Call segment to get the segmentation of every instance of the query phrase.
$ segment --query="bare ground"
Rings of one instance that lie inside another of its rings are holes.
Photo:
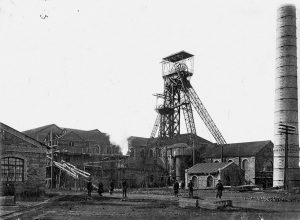
[[[126,200],[121,200],[121,194],[117,192],[112,197],[106,192],[103,197],[99,197],[97,194],[93,194],[91,199],[83,192],[77,193],[68,193],[59,200],[40,209],[36,209],[11,219],[41,219],[45,220],[68,219],[82,219],[86,220],[101,219],[211,219],[283,219],[300,219],[300,195],[296,195],[273,192],[248,192],[244,193],[236,192],[224,192],[224,199],[232,199],[234,207],[221,210],[210,210],[199,208],[180,208],[178,205],[178,198],[174,197],[171,189],[150,189],[146,190],[130,190]],[[202,191],[200,190],[195,192],[196,196],[206,200],[214,200],[215,191]],[[180,196],[187,196],[187,191],[181,191]]]

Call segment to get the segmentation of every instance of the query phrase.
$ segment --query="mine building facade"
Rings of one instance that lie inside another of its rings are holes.
[[[233,162],[239,166],[245,173],[245,184],[255,184],[260,185],[264,187],[271,187],[273,179],[273,143],[268,140],[266,141],[249,142],[239,143],[235,143],[223,145],[216,146],[212,149],[208,151],[203,155],[206,162],[221,162],[221,158],[223,157],[223,162]]]
[[[5,191],[7,187],[14,187],[15,195],[20,196],[39,196],[45,192],[46,168],[46,158],[47,146],[44,144],[0,122],[0,138],[1,160],[1,190]]]
[[[221,163],[199,163],[193,166],[185,171],[185,182],[187,187],[188,183],[192,180],[195,189],[201,189],[214,188],[218,182],[218,179],[222,181],[223,185],[228,186],[236,186],[244,184],[244,171],[237,165],[233,162],[223,162]]]
[[[24,133],[37,140],[41,141],[47,145],[53,147],[52,150],[48,150],[47,157],[47,182],[46,186],[54,188],[79,189],[85,189],[86,185],[86,178],[79,176],[75,176],[76,178],[63,170],[58,166],[51,166],[51,158],[62,166],[65,164],[69,164],[83,171],[90,173],[93,183],[97,184],[100,180],[107,186],[111,180],[115,180],[117,184],[122,176],[124,165],[124,159],[127,157],[122,155],[120,147],[111,143],[108,135],[96,129],[87,131],[83,130],[68,128],[63,128],[53,124],[25,131]]]
[[[203,162],[201,155],[214,146],[212,143],[200,137],[189,134],[181,134],[171,138],[145,138],[132,136],[128,138],[128,164],[130,164],[131,170],[135,170],[136,172],[143,171],[147,171],[142,173],[145,185],[153,186],[170,185],[176,179],[181,182],[183,182],[185,178],[185,170],[193,165],[193,145],[195,148],[195,157],[197,162]],[[136,177],[134,178],[140,179],[139,175],[132,174]]]
[[[24,135],[25,134],[37,140],[45,143],[49,145],[52,137],[53,145],[57,145],[56,150],[62,152],[64,151],[76,153],[101,154],[109,154],[120,153],[120,149],[116,146],[112,145],[110,142],[109,136],[107,134],[103,133],[96,129],[87,131],[83,130],[69,128],[65,128],[59,127],[54,124],[41,127],[24,131]]]

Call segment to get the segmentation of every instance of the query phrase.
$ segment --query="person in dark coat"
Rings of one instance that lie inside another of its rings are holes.
[[[88,196],[91,196],[91,193],[93,188],[92,184],[91,179],[89,179],[87,185]]]
[[[110,195],[112,195],[114,190],[114,183],[111,179],[110,186]]]
[[[102,196],[102,194],[104,191],[103,187],[103,183],[100,181],[98,185],[98,192],[99,196]]]
[[[126,198],[127,196],[127,186],[128,188],[127,182],[125,179],[122,183],[122,188],[123,198]]]
[[[183,180],[181,183],[181,189],[184,190],[185,186],[185,182]]]
[[[192,180],[190,180],[188,184],[189,192],[189,197],[193,197],[193,188],[194,186]]]
[[[177,197],[178,197],[179,185],[178,181],[176,179],[175,182],[173,186],[174,191],[174,195]]]
[[[218,196],[221,200],[222,194],[222,192],[224,188],[222,183],[221,180],[218,180],[218,182],[216,186],[217,191],[216,198],[218,198]]]

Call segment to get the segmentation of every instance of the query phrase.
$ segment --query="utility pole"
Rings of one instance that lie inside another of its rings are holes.
[[[223,162],[223,144],[221,144],[221,162]]]
[[[193,165],[195,165],[195,137],[192,133],[193,137],[192,138],[193,148]]]
[[[285,124],[280,123],[279,126],[279,133],[285,135],[285,155],[284,174],[284,189],[287,190],[289,189],[288,178],[288,135],[290,134],[294,134],[296,129],[296,127]]]
[[[50,137],[50,141],[51,155],[51,183],[50,186],[51,184],[51,189],[53,189],[53,150],[52,135],[52,130],[51,128]]]

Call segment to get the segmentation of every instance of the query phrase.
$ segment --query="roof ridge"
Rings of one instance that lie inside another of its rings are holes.
[[[38,144],[40,146],[48,148],[47,147],[44,143],[43,143],[25,134],[24,133],[17,130],[1,122],[0,123],[0,127],[2,127],[4,129],[11,130],[11,132],[7,131],[9,133],[12,135],[13,135],[19,138],[32,144],[33,144],[33,142]],[[26,139],[28,140],[25,140]]]

